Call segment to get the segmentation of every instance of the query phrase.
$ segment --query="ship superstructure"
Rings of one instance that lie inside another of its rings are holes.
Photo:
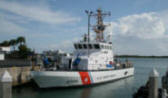
[[[104,25],[103,20],[103,16],[110,15],[110,13],[103,13],[101,9],[99,8],[97,11],[97,13],[94,13],[90,11],[85,11],[89,14],[87,15],[89,16],[93,16],[97,18],[97,24],[93,26],[93,30],[96,32],[96,36],[94,40],[90,40],[90,36],[89,31],[91,30],[88,30],[88,35],[86,36],[85,34],[83,41],[81,41],[77,43],[74,44],[75,49],[74,54],[73,61],[75,62],[72,65],[72,69],[81,70],[99,70],[112,69],[114,68],[113,63],[114,65],[114,61],[112,47],[112,43],[110,42],[106,42],[106,40],[104,38],[104,32],[106,25]],[[88,28],[90,28],[90,23],[88,20]]]

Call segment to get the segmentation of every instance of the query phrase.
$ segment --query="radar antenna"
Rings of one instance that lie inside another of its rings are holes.
[[[109,11],[109,13],[103,13],[101,9],[99,8],[97,11],[97,13],[93,15],[97,17],[97,23],[93,28],[93,29],[96,33],[96,41],[104,41],[104,36],[103,31],[104,33],[105,27],[108,25],[104,25],[103,21],[103,17],[108,15],[109,17],[111,15]]]

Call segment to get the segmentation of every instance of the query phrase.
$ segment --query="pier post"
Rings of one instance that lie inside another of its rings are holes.
[[[150,72],[149,77],[149,98],[158,98],[158,79],[159,75],[157,71],[157,70],[154,69]]]
[[[166,89],[162,89],[162,98],[167,98],[168,97]]]
[[[0,85],[1,83],[0,90],[0,98],[12,98],[12,78],[8,71],[5,71],[2,76],[1,78],[1,82]]]

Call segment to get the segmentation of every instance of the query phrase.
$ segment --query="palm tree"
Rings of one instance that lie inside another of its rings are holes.
[[[9,41],[4,41],[0,44],[3,46],[9,46],[9,44],[10,46]]]
[[[18,44],[16,40],[14,39],[13,39],[9,41],[9,45],[13,46],[14,52],[15,50],[15,46]]]
[[[25,44],[26,42],[25,38],[22,36],[21,36],[17,38],[17,43],[19,43],[21,45]]]

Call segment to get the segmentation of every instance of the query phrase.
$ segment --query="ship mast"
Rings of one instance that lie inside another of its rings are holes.
[[[97,11],[97,13],[93,15],[97,17],[97,23],[93,28],[93,29],[96,33],[96,41],[101,41],[99,42],[104,41],[104,34],[103,33],[105,29],[106,25],[104,25],[103,21],[103,17],[108,15],[109,17],[111,15],[110,12],[108,13],[101,12],[103,11],[99,8]]]
[[[97,13],[94,13],[91,11],[86,10],[85,12],[87,13],[88,17],[88,43],[90,40],[90,18],[91,16],[95,16],[97,19],[97,23],[93,28],[93,29],[96,33],[96,41],[102,42],[103,40],[104,42],[104,34],[103,33],[105,29],[106,25],[104,25],[103,21],[103,17],[108,15],[109,17],[111,15],[109,11],[109,13],[102,12],[101,8],[98,8],[97,11]]]
[[[89,37],[90,33],[89,35],[90,31],[89,33],[90,25],[90,16],[95,16],[97,19],[97,23],[93,28],[93,29],[96,33],[96,41],[102,42],[103,40],[104,42],[104,34],[103,33],[105,29],[106,25],[104,25],[103,21],[103,17],[106,16],[110,16],[111,15],[109,11],[109,13],[102,12],[101,8],[99,8],[98,10],[97,8],[97,13],[93,13],[92,11],[88,11],[89,15],[88,13],[88,39],[91,39],[89,38],[90,36]]]
[[[85,11],[88,16],[88,33],[87,40],[89,44],[90,38],[90,18],[93,14],[93,12],[88,10],[85,10]]]

